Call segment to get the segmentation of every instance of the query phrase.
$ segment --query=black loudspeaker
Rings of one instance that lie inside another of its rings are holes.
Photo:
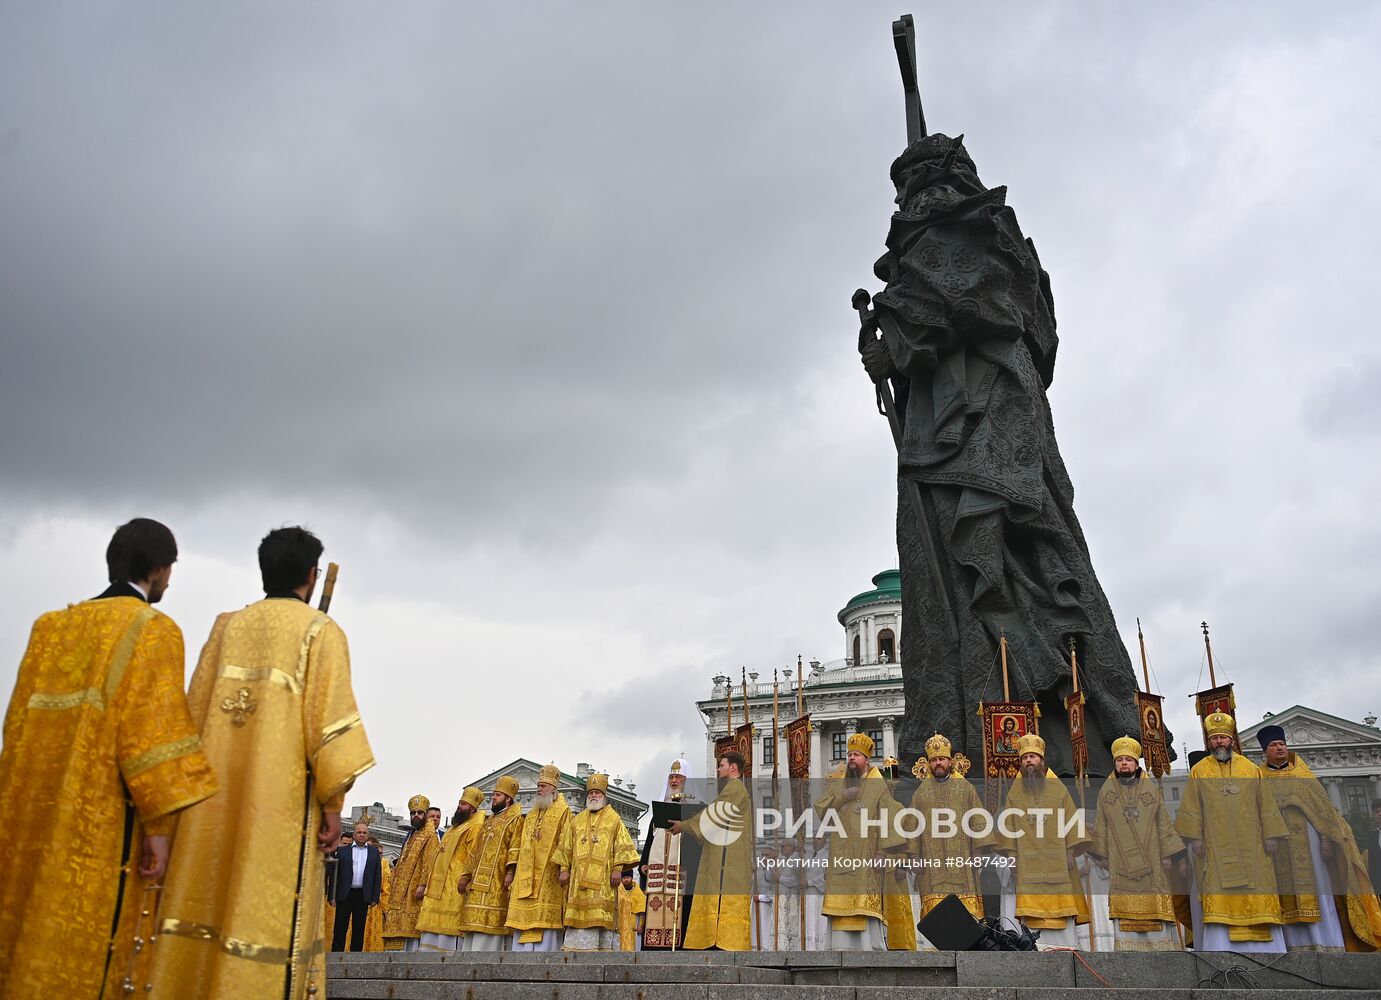
[[[983,925],[974,919],[962,902],[955,894],[950,894],[934,907],[917,925],[917,929],[937,950],[946,951],[974,950],[986,934]]]

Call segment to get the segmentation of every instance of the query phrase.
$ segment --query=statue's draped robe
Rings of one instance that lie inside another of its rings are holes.
[[[622,820],[613,808],[608,805],[597,811],[587,809],[571,819],[571,875],[566,898],[564,923],[567,928],[601,928],[613,930],[617,927],[617,890],[611,883],[612,873],[634,866],[638,860],[638,850]]]
[[[471,935],[511,936],[506,924],[510,893],[504,885],[509,854],[516,847],[523,825],[522,807],[515,801],[498,814],[486,817],[478,838],[463,863],[460,874],[471,879],[463,898],[459,926],[468,939]],[[462,944],[463,950],[473,950]]]
[[[1051,774],[1038,786],[1030,785],[1023,776],[1017,779],[1009,790],[1004,808],[1007,829],[1020,832],[1020,836],[1008,836],[999,825],[994,836],[997,851],[1015,857],[1015,914],[1031,927],[1050,931],[1068,928],[1068,920],[1073,917],[1076,924],[1087,924],[1090,915],[1078,868],[1070,858],[1088,848],[1089,839],[1073,824],[1062,834],[1063,819],[1070,822],[1079,811],[1065,786]],[[1043,814],[1032,810],[1051,810]]]
[[[746,951],[751,949],[751,916],[753,901],[754,829],[750,797],[742,779],[732,778],[726,781],[714,803],[683,823],[682,832],[699,842],[701,849],[692,890],[696,903],[687,927],[684,948],[693,950],[716,947],[727,951]]]
[[[420,830],[412,830],[405,839],[401,855],[393,870],[388,903],[384,911],[383,926],[384,949],[389,950],[405,949],[407,940],[421,937],[417,925],[422,903],[416,896],[417,888],[424,886],[430,887],[430,880],[441,845],[436,835],[435,826],[429,819]]]
[[[381,878],[382,884],[380,902],[376,905],[370,907],[367,914],[363,950],[367,952],[379,952],[384,950],[383,916],[389,902],[392,877],[392,866],[388,857],[381,852]]]
[[[1119,950],[1171,950],[1180,947],[1169,934],[1175,918],[1171,887],[1163,864],[1184,851],[1184,844],[1175,832],[1160,789],[1145,772],[1138,772],[1135,782],[1123,786],[1115,775],[1109,775],[1100,791],[1092,831],[1092,852],[1107,862],[1109,878],[1108,916],[1116,922],[1115,947]]]
[[[903,591],[903,632],[911,638],[902,648],[907,711],[899,739],[903,758],[918,756],[929,733],[946,732],[972,759],[982,760],[982,734],[973,712],[980,701],[1002,701],[1001,680],[989,668],[1003,630],[1018,669],[1016,697],[1043,700],[1051,707],[1043,719],[1054,772],[1072,773],[1064,711],[1054,711],[1069,685],[1068,638],[1080,635],[1081,685],[1088,697],[1086,721],[1093,774],[1112,770],[1102,734],[1138,731],[1135,675],[1098,580],[1073,505],[1073,488],[1059,452],[1046,392],[1052,381],[1058,340],[1048,277],[1005,200],[1006,189],[984,187],[960,141],[936,134],[911,145],[891,168],[901,207],[893,216],[885,254],[874,269],[887,286],[874,300],[881,335],[898,374],[892,381],[904,428],[900,451],[897,532]],[[958,642],[954,643],[921,533],[929,534],[957,624]]]
[[[561,929],[564,925],[565,888],[559,881],[560,871],[569,871],[571,862],[571,813],[564,796],[558,792],[552,804],[546,810],[534,809],[523,816],[523,827],[517,841],[509,850],[508,864],[515,865],[515,877],[510,889],[507,925],[512,931],[525,932],[528,938],[541,937],[541,931]]]
[[[637,916],[646,912],[646,896],[642,889],[635,883],[631,890],[620,885],[617,891],[619,951],[631,952],[639,950],[639,935],[637,927]]]
[[[966,813],[980,814],[984,811],[976,790],[962,775],[953,773],[944,782],[929,776],[922,780],[912,796],[911,807],[922,813],[926,824],[925,830],[910,842],[923,865],[916,872],[917,891],[920,897],[920,918],[924,917],[949,894],[955,894],[976,920],[984,917],[980,880],[982,868],[969,862],[994,843],[992,836],[970,837],[963,829],[962,820]],[[951,837],[937,837],[932,834],[932,819],[936,811],[947,810],[953,815],[955,834]],[[976,822],[970,828],[981,830],[984,824]]]
[[[316,842],[324,811],[340,812],[345,794],[358,776],[375,764],[351,686],[346,636],[329,617],[297,599],[270,598],[217,618],[190,683],[189,703],[208,756],[223,782],[220,795],[179,818],[160,911],[159,939],[154,949],[154,989],[159,996],[183,996],[192,983],[203,996],[306,996],[310,985],[324,986],[324,944],[321,921],[323,856]]]
[[[447,830],[427,884],[427,890],[419,912],[416,926],[422,938],[422,947],[427,948],[429,943],[442,950],[455,950],[455,940],[449,940],[459,936],[463,898],[457,886],[464,862],[477,841],[487,816],[478,809],[465,820]],[[439,935],[443,940],[432,942],[427,935]]]
[[[1236,752],[1226,764],[1207,756],[1191,769],[1174,827],[1180,838],[1205,842],[1202,859],[1191,854],[1204,924],[1228,925],[1230,939],[1235,942],[1262,941],[1271,939],[1271,925],[1283,924],[1276,888],[1274,870],[1265,848],[1265,839],[1286,837],[1288,831],[1277,804],[1256,766]]]
[[[184,657],[182,634],[174,622],[134,596],[93,600],[41,616],[34,625],[5,718],[0,763],[0,815],[4,815],[6,850],[15,864],[0,887],[0,998],[117,996],[129,965],[146,883],[137,874],[143,834],[167,835],[173,814],[212,795],[218,782],[200,744],[183,691]]]
[[[877,767],[870,767],[858,786],[859,796],[851,801],[845,801],[846,782],[842,778],[832,781],[814,804],[830,833],[830,866],[827,871],[822,912],[830,918],[831,931],[865,932],[868,918],[885,921],[883,893],[885,869],[875,862],[882,854],[905,846],[905,841],[896,833],[889,807],[893,802],[885,781]],[[879,820],[884,822],[885,829],[878,829]],[[865,817],[870,825],[864,830]]]
[[[1350,826],[1332,804],[1325,789],[1304,760],[1292,752],[1286,765],[1276,769],[1264,763],[1259,766],[1289,831],[1289,838],[1272,859],[1285,924],[1317,924],[1324,915],[1324,908],[1331,903],[1343,934],[1343,945],[1349,950],[1375,950],[1381,940],[1381,903],[1371,889],[1367,866]],[[1333,899],[1320,895],[1317,873],[1325,873]],[[1332,858],[1324,860],[1319,845],[1323,840],[1332,844]],[[1291,930],[1287,925],[1287,944],[1293,947]]]

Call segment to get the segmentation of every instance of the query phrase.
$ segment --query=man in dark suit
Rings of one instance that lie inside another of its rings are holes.
[[[379,850],[369,843],[369,825],[363,821],[355,824],[352,844],[340,846],[334,854],[335,865],[328,864],[327,894],[336,904],[332,951],[344,951],[347,927],[350,931],[350,951],[363,951],[365,927],[369,907],[379,905],[382,888],[382,870]]]
[[[1381,799],[1371,801],[1371,809],[1373,828],[1367,842],[1367,855],[1369,872],[1373,891],[1381,897]]]

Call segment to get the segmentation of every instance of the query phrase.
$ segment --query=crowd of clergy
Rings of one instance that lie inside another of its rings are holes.
[[[47,858],[25,877],[0,882],[0,999],[46,996],[278,997],[301,1000],[321,993],[328,948],[464,952],[668,949],[914,949],[928,946],[916,925],[942,904],[993,917],[1039,931],[1039,947],[1090,948],[1090,921],[1110,921],[1116,949],[1254,951],[1375,949],[1381,940],[1381,904],[1350,828],[1278,726],[1259,731],[1267,760],[1259,767],[1237,752],[1234,720],[1218,712],[1205,719],[1207,751],[1192,767],[1178,815],[1171,819],[1158,784],[1139,768],[1140,746],[1127,736],[1111,744],[1115,767],[1084,812],[1045,764],[1045,743],[1034,733],[1020,738],[1021,768],[995,817],[955,765],[949,740],[938,734],[926,743],[927,770],[904,809],[866,734],[851,735],[845,766],[808,805],[829,834],[760,839],[743,756],[725,751],[703,797],[691,786],[688,761],[673,761],[641,851],[609,800],[607,775],[588,776],[583,810],[574,812],[559,790],[556,766],[542,768],[535,799],[524,812],[513,776],[501,777],[490,794],[466,787],[443,834],[440,810],[421,794],[409,802],[411,830],[394,865],[371,842],[368,819],[341,830],[346,793],[374,761],[353,693],[345,635],[324,610],[312,607],[323,543],[299,526],[271,530],[257,550],[265,598],[215,619],[186,691],[182,631],[154,607],[168,586],[178,551],[171,530],[138,518],[117,530],[106,552],[109,587],[96,597],[41,616],[34,625],[5,718],[0,764],[0,802],[13,856]],[[943,812],[980,819],[940,834],[933,818]],[[906,813],[932,818],[929,828],[903,826]],[[1088,824],[1049,820],[1092,812]],[[990,872],[1001,892],[984,892]]]
[[[1217,712],[1204,723],[1209,749],[1195,759],[1179,813],[1173,820],[1158,785],[1140,766],[1141,746],[1126,736],[1110,746],[1115,766],[1088,812],[1076,804],[1066,785],[1046,772],[1044,741],[1032,733],[1019,740],[1022,769],[1005,796],[1001,823],[985,810],[977,789],[954,768],[951,743],[938,733],[926,745],[927,768],[909,803],[912,815],[968,817],[963,826],[928,836],[906,825],[896,786],[873,762],[874,746],[865,733],[850,736],[846,767],[811,805],[834,822],[828,835],[779,839],[755,837],[743,758],[732,750],[719,759],[716,802],[695,802],[686,759],[671,762],[663,798],[685,818],[653,824],[640,852],[607,801],[607,775],[589,777],[585,810],[573,814],[557,787],[558,769],[544,768],[533,809],[522,814],[513,777],[501,778],[485,813],[481,790],[467,787],[440,842],[424,796],[409,802],[412,824],[381,916],[366,923],[383,929],[375,947],[448,951],[642,950],[656,948],[914,950],[931,946],[916,924],[951,895],[977,920],[985,916],[984,872],[994,873],[999,889],[989,895],[1005,924],[1038,930],[1038,948],[1095,948],[1095,923],[1107,925],[1115,950],[1201,950],[1251,952],[1373,950],[1381,938],[1381,906],[1351,829],[1277,725],[1260,729],[1266,762],[1258,767],[1236,751],[1233,719]],[[334,946],[344,947],[345,918],[337,913]],[[1063,829],[1059,817],[1079,817]]]

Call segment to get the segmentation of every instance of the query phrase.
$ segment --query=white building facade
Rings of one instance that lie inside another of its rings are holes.
[[[837,617],[844,631],[844,657],[835,660],[785,668],[778,686],[779,724],[782,728],[797,716],[797,688],[806,712],[811,715],[811,778],[823,778],[846,757],[848,737],[862,731],[873,738],[877,759],[897,756],[896,734],[905,708],[899,659],[902,640],[900,571],[887,569],[873,577],[873,588],[850,599]],[[705,775],[715,774],[714,741],[745,722],[745,710],[754,725],[752,773],[758,777],[771,773],[778,746],[773,733],[773,683],[755,671],[748,676],[746,703],[741,679],[718,675],[709,698],[696,703],[706,726]],[[732,726],[727,713],[730,694],[733,702]],[[778,764],[779,775],[786,776],[786,760]]]

